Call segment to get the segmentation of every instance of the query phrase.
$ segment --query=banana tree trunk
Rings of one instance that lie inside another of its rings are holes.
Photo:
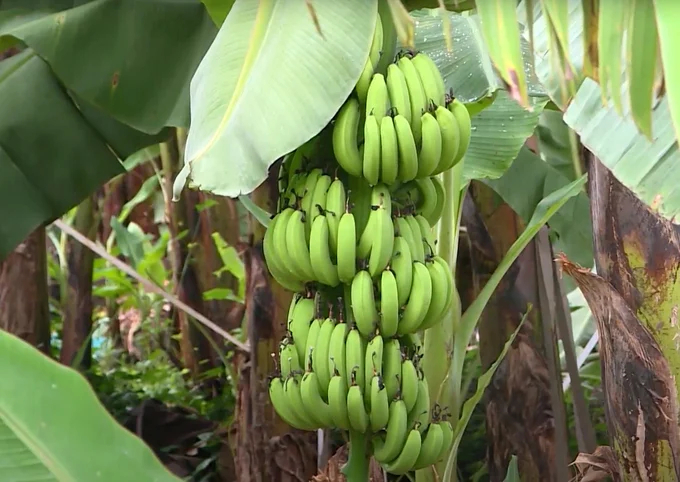
[[[541,317],[538,309],[533,309],[486,392],[486,422],[488,449],[489,481],[504,481],[511,454],[517,455],[520,474],[523,480],[557,481],[566,479],[566,463],[558,465],[556,454],[555,426],[557,422],[551,400],[551,376],[541,340]],[[485,309],[479,326],[481,370],[485,372],[498,357],[506,341],[517,328],[530,302],[535,308],[539,306],[537,271],[532,241],[504,277],[496,292]],[[476,288],[480,290],[496,269],[500,261],[524,227],[522,222],[507,204],[499,202],[494,192],[482,183],[473,182],[470,192],[475,201],[464,204],[463,218],[471,244],[470,259]]]
[[[47,263],[46,236],[44,226],[40,226],[23,241],[7,258],[0,262],[0,328],[21,338],[45,353],[50,354],[50,323],[47,281]]]
[[[66,243],[68,276],[63,325],[62,344],[60,355],[61,363],[71,366],[75,361],[78,368],[85,369],[90,368],[92,356],[91,340],[93,304],[92,289],[92,282],[95,253],[74,239],[69,237]],[[96,206],[96,196],[89,196],[78,206],[74,225],[75,229],[92,240],[96,238],[99,222]]]
[[[612,471],[615,480],[634,481],[680,480],[680,437],[678,429],[677,395],[680,384],[680,332],[678,328],[678,306],[680,302],[680,228],[660,217],[651,209],[642,203],[607,170],[593,155],[589,157],[589,190],[593,223],[595,260],[598,276],[571,269],[598,322],[606,418],[613,451],[619,464]]]
[[[233,443],[236,451],[236,470],[239,482],[278,482],[298,480],[309,480],[316,472],[316,437],[315,433],[293,430],[279,419],[270,403],[268,392],[268,378],[277,372],[273,356],[286,332],[286,317],[293,294],[285,290],[270,277],[264,261],[262,242],[265,230],[256,220],[251,219],[250,235],[252,243],[243,255],[246,268],[246,330],[251,352],[248,359],[240,355],[234,358],[235,370],[239,375],[235,420],[236,436]],[[271,169],[269,178],[253,192],[252,198],[255,203],[270,213],[275,212],[278,193],[278,171],[276,163]]]

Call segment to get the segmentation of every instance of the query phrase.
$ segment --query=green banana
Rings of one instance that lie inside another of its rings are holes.
[[[426,251],[426,260],[433,257],[436,250],[436,243],[433,234],[433,230],[428,220],[426,220],[424,216],[419,214],[420,215],[413,216],[420,228],[420,232],[423,238],[424,248]]]
[[[286,321],[287,319],[287,328],[289,328],[290,324],[294,317],[294,313],[298,302],[305,298],[304,294],[297,292],[294,293],[290,303],[288,311]]]
[[[419,379],[418,372],[412,360],[408,358],[401,363],[401,395],[408,412],[411,412],[416,403],[418,395],[419,383]]]
[[[356,273],[356,247],[357,241],[355,217],[351,212],[347,212],[342,215],[338,228],[337,257],[337,263],[338,277],[341,283],[351,283]]]
[[[380,121],[387,114],[390,109],[390,104],[388,91],[384,76],[379,73],[374,73],[370,83],[369,88],[367,93],[365,114],[367,118],[372,115],[375,116],[377,121]]]
[[[327,398],[327,394],[328,384],[330,380],[330,365],[328,356],[330,345],[331,337],[335,327],[334,319],[326,318],[321,325],[315,346],[312,354],[313,362],[313,371],[317,373],[318,377],[320,392],[323,398]]]
[[[408,421],[407,423],[409,427],[419,424],[418,430],[422,433],[428,428],[430,421],[430,400],[429,389],[427,381],[424,377],[421,377],[418,382],[417,398],[414,407],[408,413]]]
[[[416,470],[428,467],[436,463],[444,442],[442,429],[440,423],[431,423],[424,434],[421,447],[417,459],[412,467]]]
[[[307,367],[311,363],[313,367],[313,357],[318,337],[322,324],[324,320],[320,318],[315,318],[311,323],[308,333],[305,346],[304,353],[304,361],[303,366]]]
[[[402,450],[396,459],[386,464],[383,464],[384,469],[388,472],[397,475],[402,475],[412,470],[420,452],[422,441],[421,433],[416,429],[412,429],[407,436]]]
[[[373,446],[374,450],[373,455],[376,460],[380,463],[387,463],[395,459],[403,449],[408,430],[407,426],[408,414],[404,402],[400,399],[395,399],[390,403],[389,410],[389,414],[385,438],[375,438]]]
[[[366,103],[367,97],[368,92],[371,81],[375,71],[375,68],[369,57],[367,58],[362,71],[355,87],[355,91],[357,95],[358,100],[362,105]]]
[[[348,325],[345,323],[338,323],[334,328],[330,338],[328,354],[329,364],[329,380],[336,372],[345,380],[347,380],[346,363],[346,338]]]
[[[290,406],[284,391],[285,381],[280,377],[275,377],[270,381],[269,388],[269,396],[275,410],[284,422],[293,427],[303,430],[314,430],[317,428],[305,420],[298,418]]]
[[[427,97],[419,75],[417,70],[410,58],[403,56],[396,62],[404,75],[408,88],[411,107],[411,127],[413,131],[413,136],[416,143],[420,142],[422,133],[421,116],[428,108]]]
[[[384,339],[379,335],[374,335],[367,343],[364,367],[365,375],[365,383],[364,392],[366,399],[366,404],[370,409],[370,393],[371,381],[373,377],[378,374],[382,374],[382,367],[384,348]]]
[[[331,184],[327,192],[325,212],[328,221],[329,233],[329,245],[331,253],[337,253],[338,245],[338,235],[340,219],[345,212],[345,208],[347,200],[346,190],[342,181],[336,178]]]
[[[328,404],[330,409],[333,426],[345,430],[350,430],[351,427],[348,413],[347,402],[347,396],[348,388],[346,380],[338,374],[335,374],[331,379],[328,386]]]
[[[464,104],[457,99],[454,99],[447,107],[455,116],[458,126],[460,134],[460,145],[453,165],[457,164],[464,156],[469,146],[471,138],[471,121],[469,113]]]
[[[307,354],[305,351],[310,328],[315,315],[315,303],[314,299],[306,298],[301,298],[296,303],[294,299],[291,304],[292,308],[292,315],[289,319],[287,329],[292,337],[294,345],[298,354],[300,367],[305,367],[305,359]]]
[[[305,425],[317,429],[322,427],[307,414],[303,404],[300,389],[300,381],[301,375],[290,376],[286,381],[284,387],[284,393],[286,401],[288,405],[297,418],[304,422]]]
[[[300,291],[304,289],[304,284],[297,279],[287,268],[283,260],[279,258],[275,252],[273,239],[274,237],[274,229],[276,225],[280,220],[278,215],[272,219],[265,233],[263,241],[263,248],[266,265],[271,275],[281,286],[290,291]]]
[[[319,387],[320,383],[318,379],[318,375],[312,371],[308,371],[302,377],[300,385],[300,395],[305,409],[309,417],[313,418],[318,425],[324,427],[330,427],[334,426],[329,405],[323,400],[319,391]]]
[[[420,192],[419,201],[417,208],[417,212],[423,215],[429,222],[437,204],[437,193],[431,177],[425,177],[414,180]]]
[[[447,292],[448,288],[448,279],[445,271],[442,265],[433,261],[430,261],[425,263],[432,280],[432,295],[430,305],[422,323],[418,330],[426,330],[438,324],[442,319],[447,304],[449,293]]]
[[[422,142],[418,157],[418,165],[417,178],[425,178],[431,175],[437,167],[440,161],[442,154],[442,137],[439,124],[434,116],[430,112],[426,112],[421,116]]]
[[[357,139],[360,117],[360,112],[359,101],[354,98],[349,98],[343,105],[340,110],[334,123],[332,140],[334,155],[340,166],[348,173],[353,176],[361,176],[363,171],[363,161],[359,151]]]
[[[372,187],[379,182],[381,163],[381,136],[379,120],[377,116],[371,114],[366,117],[364,128],[364,137],[363,166],[362,171],[364,177]]]
[[[311,233],[311,228],[314,220],[325,212],[327,195],[328,190],[332,182],[332,180],[330,176],[324,174],[319,177],[315,186],[310,205],[305,217],[306,221],[306,227],[308,232]]]
[[[440,264],[446,274],[447,278],[447,285],[446,289],[447,297],[446,306],[445,304],[444,312],[448,311],[452,304],[455,286],[454,279],[451,269],[447,262],[439,256],[435,256],[433,259],[433,262]]]
[[[453,442],[454,436],[454,432],[452,424],[448,420],[443,420],[437,423],[439,424],[442,430],[442,438],[443,438],[441,450],[436,460],[438,462],[448,455],[451,449]]]
[[[304,187],[304,192],[300,206],[305,220],[306,240],[308,243],[309,239],[309,234],[311,230],[311,219],[317,210],[313,204],[317,184],[323,175],[322,169],[315,168],[310,171],[305,180]]]
[[[402,71],[396,64],[393,63],[388,66],[387,71],[386,84],[387,84],[390,101],[394,114],[399,114],[404,116],[410,125],[411,119],[411,106],[409,93],[405,77]]]
[[[401,216],[395,218],[395,232],[397,236],[403,238],[408,245],[410,254],[413,261],[424,261],[424,252],[422,247],[422,243],[420,239],[420,231],[414,232],[410,224],[407,219],[411,216]]]
[[[438,176],[433,176],[430,178],[435,189],[437,199],[435,207],[427,220],[431,227],[434,227],[441,218],[443,213],[444,208],[446,204],[446,191],[442,179]]]
[[[388,338],[396,335],[398,326],[400,305],[399,300],[399,295],[397,281],[393,270],[386,269],[381,273],[380,294],[380,311],[379,330],[382,337]]]
[[[414,262],[414,276],[413,283],[408,302],[402,314],[398,328],[398,334],[402,335],[408,333],[412,333],[417,331],[423,320],[431,303],[432,291],[432,281],[428,270],[424,263]]]
[[[378,65],[383,47],[383,28],[381,19],[379,14],[376,19],[376,24],[374,29],[374,33],[369,53],[369,58],[371,62],[374,67]]]
[[[389,410],[389,402],[386,388],[383,382],[381,375],[377,374],[371,379],[370,398],[370,425],[373,432],[377,432],[383,429],[388,424]]]
[[[393,118],[396,133],[399,155],[398,162],[399,166],[398,173],[398,179],[405,182],[415,179],[418,171],[418,151],[416,146],[416,142],[411,126],[403,115],[398,114]],[[420,114],[418,120],[420,123]]]
[[[384,342],[383,357],[383,378],[389,400],[393,400],[400,390],[402,374],[402,356],[401,347],[398,339],[389,339]]]
[[[355,276],[352,281],[351,288],[351,300],[352,310],[357,328],[363,336],[367,337],[374,332],[376,322],[378,319],[378,315],[375,303],[374,288],[371,276],[367,270],[360,270]]]
[[[365,389],[366,383],[365,373],[366,341],[356,328],[352,328],[348,333],[345,344],[345,352],[346,374],[355,373],[355,383],[360,386],[362,393]],[[348,376],[347,383],[347,387],[352,386]]]
[[[375,232],[374,224],[376,220],[375,212],[372,208],[369,214],[368,221],[358,241],[356,252],[357,258],[364,260],[368,258],[373,245],[373,240]]]
[[[297,211],[293,207],[288,207],[277,215],[278,220],[273,227],[273,231],[272,235],[273,241],[272,249],[276,258],[281,259],[281,264],[293,277],[299,281],[304,281],[306,277],[303,270],[298,267],[296,263],[293,262],[292,257],[287,254],[287,229],[293,214]]]
[[[393,272],[397,287],[398,301],[398,306],[401,307],[407,302],[411,289],[413,277],[413,261],[409,244],[404,236],[395,236],[392,258],[390,264],[391,271]],[[383,292],[381,302],[385,303],[385,295]],[[391,301],[388,295],[388,303]]]
[[[334,287],[339,284],[338,270],[331,260],[328,219],[326,215],[321,215],[314,220],[310,238],[310,243],[309,250],[311,265],[314,275],[314,279],[328,286]]]
[[[439,174],[449,169],[455,165],[461,142],[461,133],[455,115],[450,110],[443,106],[439,106],[435,111],[435,116],[440,130],[442,142],[441,151],[441,156],[438,164],[432,174]]]
[[[286,249],[291,260],[296,267],[304,274],[304,281],[310,281],[315,279],[314,273],[312,268],[309,249],[307,243],[305,232],[305,223],[303,211],[295,210],[287,224],[286,231]]]
[[[382,118],[380,125],[380,138],[381,152],[380,175],[380,182],[390,185],[396,182],[398,174],[399,160],[399,156],[397,136],[393,118],[389,115]]]
[[[301,371],[301,366],[295,345],[287,340],[285,340],[280,349],[279,356],[281,374],[285,377],[292,375],[293,373]]]
[[[415,261],[420,261],[424,262],[425,258],[425,242],[426,238],[423,234],[417,221],[413,215],[408,215],[410,216],[405,216],[405,220],[410,226],[414,244],[411,248],[412,248],[412,253],[417,253],[413,256]]]
[[[421,51],[411,59],[412,62],[419,74],[428,102],[432,102],[436,105],[445,105],[446,89],[442,75],[438,68],[432,59]]]
[[[352,384],[348,390],[347,403],[348,414],[351,427],[358,432],[364,433],[368,429],[369,421],[369,417],[364,404],[364,398],[362,390],[355,382],[355,377],[353,372],[350,378],[351,378]]]
[[[376,208],[381,207],[389,212],[391,208],[392,199],[389,187],[385,184],[381,183],[376,185],[372,187],[371,192],[371,207]]]
[[[391,218],[391,210],[389,205],[381,205],[371,214],[376,218],[372,225],[372,230],[374,230],[373,242],[371,248],[368,267],[368,271],[372,277],[377,277],[388,265],[393,251],[394,239],[394,235],[393,222]]]

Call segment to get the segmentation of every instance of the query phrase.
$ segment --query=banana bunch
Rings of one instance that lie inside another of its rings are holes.
[[[383,338],[414,333],[430,328],[440,322],[452,304],[454,284],[451,272],[444,259],[434,254],[432,250],[433,244],[430,226],[422,215],[393,217],[390,232],[393,238],[386,268],[378,273],[372,272],[370,262],[367,268],[358,271],[351,282],[350,295],[352,314],[358,330],[366,338],[378,332]],[[369,224],[360,239],[368,239],[382,252],[386,236],[376,229],[372,229]]]
[[[383,50],[383,22],[377,19],[369,54],[358,82],[329,127],[283,158],[279,179],[279,202],[263,239],[264,258],[271,275],[283,287],[295,293],[288,312],[285,337],[278,348],[278,372],[269,383],[269,395],[276,412],[291,426],[305,430],[332,428],[369,434],[374,457],[390,473],[401,474],[437,463],[450,451],[454,428],[429,395],[429,388],[420,366],[422,354],[421,332],[439,324],[453,304],[455,283],[447,261],[437,255],[434,230],[448,201],[441,174],[461,162],[470,142],[471,126],[468,111],[446,88],[436,64],[423,52],[401,52],[383,71],[377,72]]]
[[[455,166],[463,157],[469,145],[471,133],[471,123],[468,111],[462,103],[446,92],[444,81],[435,63],[424,52],[400,54],[395,62],[389,65],[385,74],[375,72],[368,76],[371,54],[355,90],[357,95],[349,98],[338,111],[333,128],[333,150],[338,163],[350,175],[364,178],[372,186],[380,183],[391,185],[397,182],[405,182],[437,175]]]
[[[350,274],[346,273],[349,266],[355,264],[346,262],[348,253],[343,253],[338,263],[338,246],[348,247],[351,242],[347,237],[350,218],[341,223],[347,210],[347,197],[344,184],[339,178],[333,179],[320,168],[314,168],[308,173],[299,173],[293,176],[287,191],[283,193],[282,210],[272,218],[263,241],[263,249],[266,263],[272,276],[283,286],[292,291],[303,291],[307,283],[313,282],[335,287]]]
[[[328,302],[329,308],[322,314],[318,308],[320,297],[318,292],[315,296],[296,295],[291,304],[288,317],[288,335],[281,344],[279,352],[280,374],[270,380],[269,392],[275,411],[290,425],[303,430],[312,430],[331,427],[374,434],[374,456],[389,472],[400,473],[426,467],[440,460],[448,451],[453,439],[453,429],[450,423],[440,419],[440,412],[437,406],[431,407],[427,382],[419,365],[421,344],[418,335],[388,338],[376,335],[367,340],[343,315],[342,306]]]

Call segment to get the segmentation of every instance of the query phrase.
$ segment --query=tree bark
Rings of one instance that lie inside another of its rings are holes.
[[[186,189],[178,202],[171,202],[173,180],[182,165],[181,153],[184,149],[184,131],[178,128],[176,138],[166,144],[162,153],[166,218],[171,233],[170,256],[173,275],[173,285],[177,287],[179,297],[226,330],[232,330],[241,326],[246,304],[226,299],[203,299],[203,294],[212,289],[225,288],[238,293],[238,280],[228,272],[220,271],[224,266],[212,235],[219,234],[229,247],[238,252],[244,250],[240,244],[240,222],[235,200]],[[183,313],[176,312],[174,316],[182,334],[181,346],[182,356],[194,377],[222,365],[226,350],[222,338],[198,326]],[[216,396],[222,387],[218,377],[206,381]]]
[[[50,327],[49,304],[47,281],[46,237],[45,229],[42,225],[28,236],[4,261],[0,262],[0,328],[13,334],[34,346],[46,354],[50,355]]]
[[[560,481],[559,473],[567,467],[556,467],[555,422],[550,393],[550,375],[541,340],[541,322],[538,310],[533,309],[495,375],[485,395],[489,477],[490,482],[504,481],[511,455],[517,455],[520,473],[523,480]],[[518,326],[530,302],[534,307],[539,306],[536,263],[534,255],[534,243],[530,243],[503,278],[485,310],[479,324],[480,354],[483,372],[489,368],[499,355],[506,341]],[[491,189],[480,183],[474,182],[470,192],[476,206],[467,200],[464,206],[463,219],[471,244],[472,275],[477,279],[473,284],[478,290],[483,287],[509,248],[524,228],[524,224],[506,203],[500,203]],[[477,292],[465,289],[468,305]]]
[[[678,301],[680,297],[680,227],[659,216],[624,186],[593,156],[589,155],[589,189],[594,236],[594,249],[597,272],[603,281],[595,283],[591,278],[573,270],[597,320],[600,333],[602,380],[605,393],[605,412],[613,449],[618,459],[621,480],[632,481],[675,480],[680,477],[680,437],[677,426],[678,420],[677,394],[680,387],[680,335],[678,329]]]
[[[172,202],[172,188],[174,176],[178,171],[181,162],[177,143],[175,137],[161,145],[161,157],[164,180],[165,214],[170,234],[169,255],[172,274],[172,286],[179,299],[203,314],[204,311],[202,293],[199,285],[194,263],[190,256],[189,239],[196,228],[195,219],[191,216],[198,192],[190,191],[185,191],[177,202]],[[185,312],[175,309],[172,313],[174,322],[177,330],[181,335],[179,344],[183,366],[189,369],[193,377],[197,378],[201,372],[199,347],[201,342],[196,328]],[[180,233],[188,229],[188,235],[180,239]]]
[[[77,362],[77,367],[84,370],[90,367],[92,358],[92,344],[91,339],[93,306],[92,289],[93,265],[95,256],[92,251],[72,238],[69,238],[66,245],[66,252],[68,272],[67,277],[68,283],[63,324],[62,343],[60,355],[60,362],[70,366]],[[93,195],[80,204],[77,209],[74,228],[90,239],[95,240],[99,225],[99,220],[96,210],[96,199]]]

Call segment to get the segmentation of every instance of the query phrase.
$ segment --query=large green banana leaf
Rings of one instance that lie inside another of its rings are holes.
[[[42,223],[56,218],[79,202],[110,178],[125,171],[119,160],[140,148],[159,141],[160,136],[148,136],[116,121],[84,102],[79,100],[80,109],[54,76],[45,62],[30,49],[20,54],[0,62],[0,220],[0,259],[4,258],[25,236]]]
[[[641,132],[640,125],[646,125],[637,95],[648,96],[643,88],[656,73],[654,69],[637,68],[633,72],[629,64],[632,54],[623,48],[625,37],[613,18],[628,19],[626,25],[630,27],[631,12],[615,10],[623,4],[600,2],[600,9],[606,4],[609,21],[599,23],[599,37],[591,41],[604,48],[605,58],[600,55],[600,75],[607,84],[605,93],[595,80],[588,78],[577,83],[578,89],[566,108],[565,121],[580,137],[580,141],[610,169],[615,177],[640,199],[668,219],[675,219],[680,211],[680,171],[677,166],[680,159],[667,95],[655,100],[649,122],[652,134],[651,140]],[[543,14],[536,10],[533,27],[537,75],[543,82],[554,101],[560,103],[560,87],[557,77],[550,77],[552,48]],[[588,66],[588,59],[584,58],[583,49],[585,40],[589,38],[584,28],[582,3],[578,0],[568,0],[569,20],[568,33],[569,55],[574,71],[582,77]],[[636,102],[638,115],[632,115],[631,101]],[[636,34],[644,36],[645,27],[637,27],[643,29]],[[639,92],[631,94],[636,85]],[[522,3],[517,10],[525,9]],[[641,54],[634,52],[634,58]],[[606,106],[601,99],[607,99]]]
[[[0,228],[0,260],[36,226],[59,216],[113,176],[124,172],[118,160],[163,138],[165,125],[187,126],[189,122],[189,84],[191,76],[217,31],[199,0],[97,0],[91,1],[59,0],[0,0],[0,50],[20,42],[32,47],[31,54],[0,63],[0,184],[1,216],[5,220]],[[128,127],[121,122],[160,136],[148,136]]]
[[[162,482],[176,482],[180,480],[167,471],[144,442],[118,424],[100,403],[87,381],[77,372],[50,359],[28,344],[7,332],[0,331],[0,446],[0,479],[4,482],[20,481],[31,482],[80,482],[90,481],[113,482],[127,481]]]
[[[526,34],[533,33],[537,74],[547,87],[556,104],[565,109],[583,80],[588,77],[600,83],[605,93],[604,98],[609,98],[620,113],[625,102],[628,106],[627,113],[633,120],[638,130],[652,141],[652,113],[655,93],[663,91],[661,78],[666,75],[665,90],[669,100],[671,118],[675,125],[676,137],[680,124],[680,85],[674,80],[679,80],[676,53],[680,43],[675,28],[680,18],[680,11],[674,2],[656,1],[603,2],[574,0],[529,2],[525,0],[517,7],[517,15],[528,28]],[[533,7],[531,16],[527,15],[527,6]]]
[[[518,156],[501,178],[483,181],[500,195],[507,204],[526,222],[530,220],[539,203],[544,197],[570,183],[571,179],[533,153],[524,146]],[[590,218],[589,202],[586,193],[581,191],[565,203],[551,218],[549,224],[553,237],[553,244],[556,252],[564,251],[570,260],[590,268],[593,264],[592,245],[592,224]]]
[[[367,57],[377,16],[377,0],[348,0],[333,2],[312,2],[321,33],[319,33],[306,2],[287,2],[236,0],[209,50],[201,62],[191,82],[191,126],[185,150],[185,166],[175,184],[175,196],[179,194],[188,179],[201,189],[221,195],[235,196],[252,191],[266,178],[269,166],[278,158],[293,150],[317,134],[328,124],[352,90]]]
[[[504,84],[494,69],[492,59],[487,45],[482,36],[482,28],[479,15],[474,14],[466,16],[454,13],[448,13],[451,48],[450,52],[447,47],[444,21],[438,10],[425,9],[412,12],[415,22],[415,38],[416,48],[425,52],[435,61],[443,76],[448,88],[452,88],[455,96],[465,103],[476,101],[500,89],[505,89]],[[521,52],[523,68],[526,73],[527,90],[531,97],[546,97],[547,93],[532,70],[532,53],[528,41],[521,39]]]
[[[187,127],[189,123],[189,85],[192,74],[218,31],[200,0],[0,0],[0,42],[9,38],[21,40],[46,61],[63,84],[77,95],[121,121],[144,132],[155,133],[165,126]]]
[[[617,113],[613,106],[602,106],[602,94],[600,86],[590,79],[586,79],[568,108],[565,117],[566,123],[578,133],[583,144],[596,155],[621,183],[633,191],[635,195],[662,216],[671,220],[677,220],[680,214],[680,156],[671,119],[667,97],[659,101],[652,112],[653,142],[649,142],[637,129],[626,104],[623,117]]]

